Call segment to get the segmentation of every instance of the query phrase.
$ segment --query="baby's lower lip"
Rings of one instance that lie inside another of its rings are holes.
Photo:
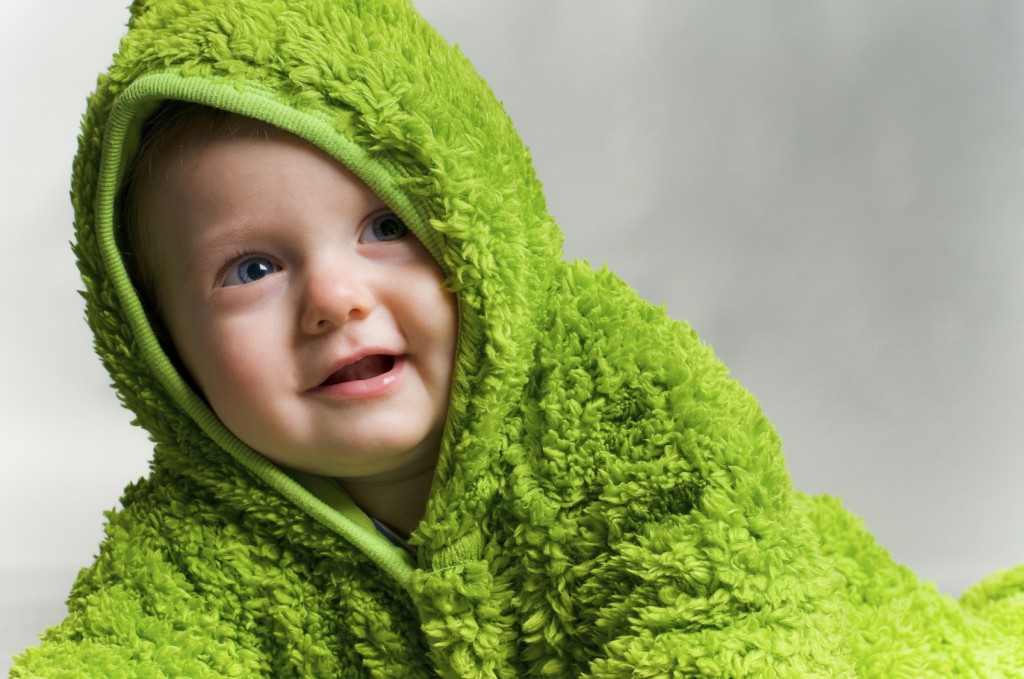
[[[399,379],[406,361],[405,356],[394,356],[390,369],[365,379],[357,379],[332,383],[324,383],[314,389],[315,393],[343,398],[370,398],[383,395],[391,391]]]

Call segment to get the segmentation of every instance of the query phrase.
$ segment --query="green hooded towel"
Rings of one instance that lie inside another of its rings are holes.
[[[980,583],[956,603],[893,562],[837,500],[801,496],[791,487],[775,432],[758,407],[690,328],[666,317],[609,272],[561,260],[561,235],[548,214],[528,154],[489,89],[464,58],[400,0],[135,0],[127,37],[88,105],[74,169],[75,245],[96,346],[121,398],[156,443],[150,476],[127,489],[95,562],[81,573],[68,601],[68,617],[16,661],[12,676],[233,677],[985,677],[1024,676],[1024,569],[1008,571]],[[118,252],[114,204],[147,117],[166,99],[197,102],[265,121],[311,141],[360,176],[409,225],[440,265],[458,299],[459,339],[447,425],[426,515],[411,538],[415,556],[384,540],[361,510],[329,479],[282,469],[244,445],[223,426],[161,347]]]

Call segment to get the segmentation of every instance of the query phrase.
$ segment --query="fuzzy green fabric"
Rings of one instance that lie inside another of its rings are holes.
[[[156,443],[150,475],[127,489],[95,562],[81,573],[69,598],[67,618],[15,661],[14,677],[250,677],[1024,677],[1024,569],[997,574],[955,602],[892,561],[860,523],[831,498],[809,498],[793,491],[773,426],[693,331],[646,303],[610,272],[561,261],[561,236],[549,215],[529,158],[500,105],[466,60],[400,0],[137,0],[120,51],[89,102],[74,168],[75,244],[96,346],[121,398]],[[460,339],[443,449],[426,515],[413,537],[415,560],[382,538],[355,505],[330,482],[273,466],[226,430],[162,352],[117,253],[113,200],[137,144],[141,122],[165,98],[197,101],[258,118],[310,139],[362,177],[408,223],[440,263],[459,299]]]

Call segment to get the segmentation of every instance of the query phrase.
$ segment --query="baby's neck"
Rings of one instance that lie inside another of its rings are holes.
[[[433,462],[421,469],[410,470],[408,474],[400,476],[349,478],[338,478],[339,482],[355,503],[373,518],[385,524],[406,539],[423,518],[437,462]]]

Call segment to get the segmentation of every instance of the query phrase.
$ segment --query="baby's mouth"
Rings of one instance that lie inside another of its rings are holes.
[[[320,386],[328,386],[341,383],[370,379],[391,371],[395,364],[395,357],[391,355],[378,355],[367,356],[347,365],[329,376]]]

